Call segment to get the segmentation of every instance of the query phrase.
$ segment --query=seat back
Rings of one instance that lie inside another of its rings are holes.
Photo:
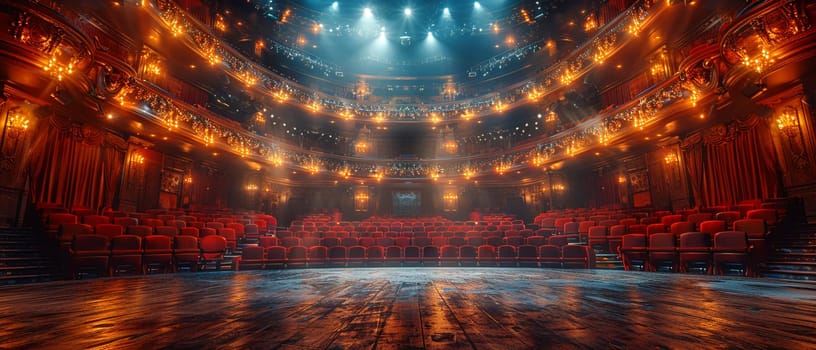
[[[95,234],[108,236],[110,238],[117,236],[124,235],[124,227],[120,225],[116,224],[99,224],[94,228]]]
[[[72,245],[72,250],[75,252],[105,252],[109,250],[109,245],[110,239],[108,236],[96,234],[92,234],[88,235],[79,235],[75,236]]]
[[[676,214],[674,215],[668,215],[661,217],[660,222],[663,226],[668,227],[677,222],[679,222],[683,220],[682,215]]]
[[[168,236],[156,235],[150,235],[143,237],[143,242],[145,253],[166,252],[171,252],[172,250],[173,238]]]
[[[217,235],[210,235],[201,238],[199,243],[202,254],[205,259],[223,258],[224,253],[225,254],[227,245],[227,241],[224,237]]]
[[[573,235],[579,233],[580,223],[571,221],[572,222],[568,222],[564,223],[563,233],[565,234],[569,234]]]
[[[726,225],[725,221],[719,220],[707,220],[699,223],[699,231],[707,233],[713,235],[718,232],[726,230]]]
[[[366,257],[370,260],[380,260],[384,258],[385,256],[384,250],[382,246],[377,245],[373,245],[371,246],[365,247],[366,251],[365,252]]]
[[[652,224],[649,224],[646,229],[646,233],[647,235],[651,235],[656,233],[660,233],[667,232],[666,226],[664,224],[660,223],[656,223]]]
[[[650,250],[655,249],[674,249],[676,244],[676,240],[675,236],[671,233],[656,233],[649,236],[648,239],[649,243],[648,246]]]
[[[746,219],[760,219],[765,221],[766,226],[772,226],[777,224],[778,216],[776,209],[755,209],[753,210],[749,210],[746,214]]]
[[[87,224],[73,223],[64,223],[59,225],[59,238],[61,242],[68,243],[72,242],[74,237],[78,235],[85,235],[94,234],[94,230],[92,226]]]
[[[622,237],[621,247],[620,245],[621,251],[626,250],[646,248],[647,244],[647,238],[645,234],[627,234]]]
[[[131,225],[138,225],[139,223],[139,219],[134,217],[117,217],[113,219],[114,223],[122,226],[127,227]]]
[[[268,247],[280,245],[277,237],[271,236],[263,236],[259,238],[259,246],[264,247]]]
[[[712,213],[707,212],[705,213],[701,213],[691,214],[688,216],[686,221],[690,222],[695,225],[695,229],[699,229],[699,224],[705,221],[713,219],[712,218]]]
[[[670,227],[670,231],[675,237],[679,237],[682,233],[689,232],[693,232],[695,228],[694,223],[689,221],[680,221],[673,223]]]
[[[111,223],[111,218],[107,216],[99,215],[87,215],[83,217],[82,218],[82,222],[91,226],[94,226],[98,224],[107,224]]]
[[[766,229],[766,224],[764,220],[760,219],[743,219],[734,221],[732,225],[734,231],[740,231],[744,232],[748,235],[749,239],[760,239],[765,238],[767,232]]]
[[[742,214],[738,211],[723,211],[715,214],[714,217],[715,220],[721,220],[725,222],[726,229],[730,229],[733,222],[742,218]]]
[[[715,234],[712,241],[714,251],[736,251],[745,252],[749,248],[747,233],[740,231],[722,231]]]
[[[711,238],[710,234],[703,232],[698,232],[687,232],[680,235],[679,244],[679,248],[685,249],[690,248],[709,248],[711,245]]]
[[[179,234],[178,233],[178,228],[175,226],[159,226],[155,227],[155,234],[158,235],[163,235],[167,236],[174,237]]]
[[[199,228],[193,227],[183,227],[185,228],[181,228],[180,234],[182,235],[186,235],[190,236],[199,237]]]

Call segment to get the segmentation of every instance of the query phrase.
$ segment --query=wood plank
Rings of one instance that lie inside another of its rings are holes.
[[[702,348],[816,348],[816,285],[768,279],[601,270],[570,270],[519,268],[359,268],[355,269],[309,269],[232,272],[227,271],[107,278],[0,287],[0,348],[259,348],[282,349],[471,349]]]

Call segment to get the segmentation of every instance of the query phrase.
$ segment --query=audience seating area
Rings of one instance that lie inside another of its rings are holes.
[[[261,214],[224,212],[201,213],[155,209],[140,213],[88,213],[84,215],[58,210],[44,214],[46,233],[63,251],[70,278],[90,273],[98,276],[200,270],[211,266],[218,270],[227,259],[231,268],[240,269],[388,266],[487,266],[577,268],[595,268],[598,254],[617,254],[626,270],[709,273],[714,274],[736,273],[752,277],[767,257],[767,237],[785,215],[784,209],[756,201],[747,201],[738,205],[676,212],[639,210],[579,209],[552,211],[537,215],[531,224],[510,215],[486,215],[479,221],[454,221],[440,217],[398,218],[370,218],[360,221],[338,221],[329,215],[309,215],[293,221],[288,227],[278,227],[275,217]]]

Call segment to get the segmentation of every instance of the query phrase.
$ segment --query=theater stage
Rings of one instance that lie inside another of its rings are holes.
[[[0,287],[0,348],[102,348],[345,349],[543,349],[668,348],[687,349],[714,348],[762,348],[803,349],[816,347],[816,285],[772,280],[599,270],[574,270],[503,268],[361,268],[353,269],[283,270],[187,273],[60,282]]]

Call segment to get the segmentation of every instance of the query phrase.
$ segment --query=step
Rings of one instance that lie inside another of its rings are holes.
[[[25,242],[38,243],[44,241],[44,238],[36,235],[28,234],[21,235],[13,234],[15,235],[4,234],[0,233],[0,243],[9,242]]]
[[[800,271],[808,271],[816,273],[816,262],[805,262],[789,261],[781,262],[776,261],[767,263],[767,269],[770,270]]]
[[[791,251],[787,252],[778,252],[774,255],[774,259],[782,260],[789,259],[794,259],[798,260],[807,259],[816,259],[816,252],[804,252]]]
[[[18,275],[4,276],[0,275],[0,285],[10,285],[21,284],[36,283],[53,281],[58,279],[55,275],[51,274],[28,274],[24,275]]]
[[[760,273],[761,276],[767,278],[774,278],[791,280],[812,282],[816,283],[816,272],[802,271],[776,270],[767,270]]]
[[[14,271],[37,270],[51,270],[52,266],[40,264],[41,265],[34,265],[12,266],[4,266],[0,265],[0,275],[7,275]]]

